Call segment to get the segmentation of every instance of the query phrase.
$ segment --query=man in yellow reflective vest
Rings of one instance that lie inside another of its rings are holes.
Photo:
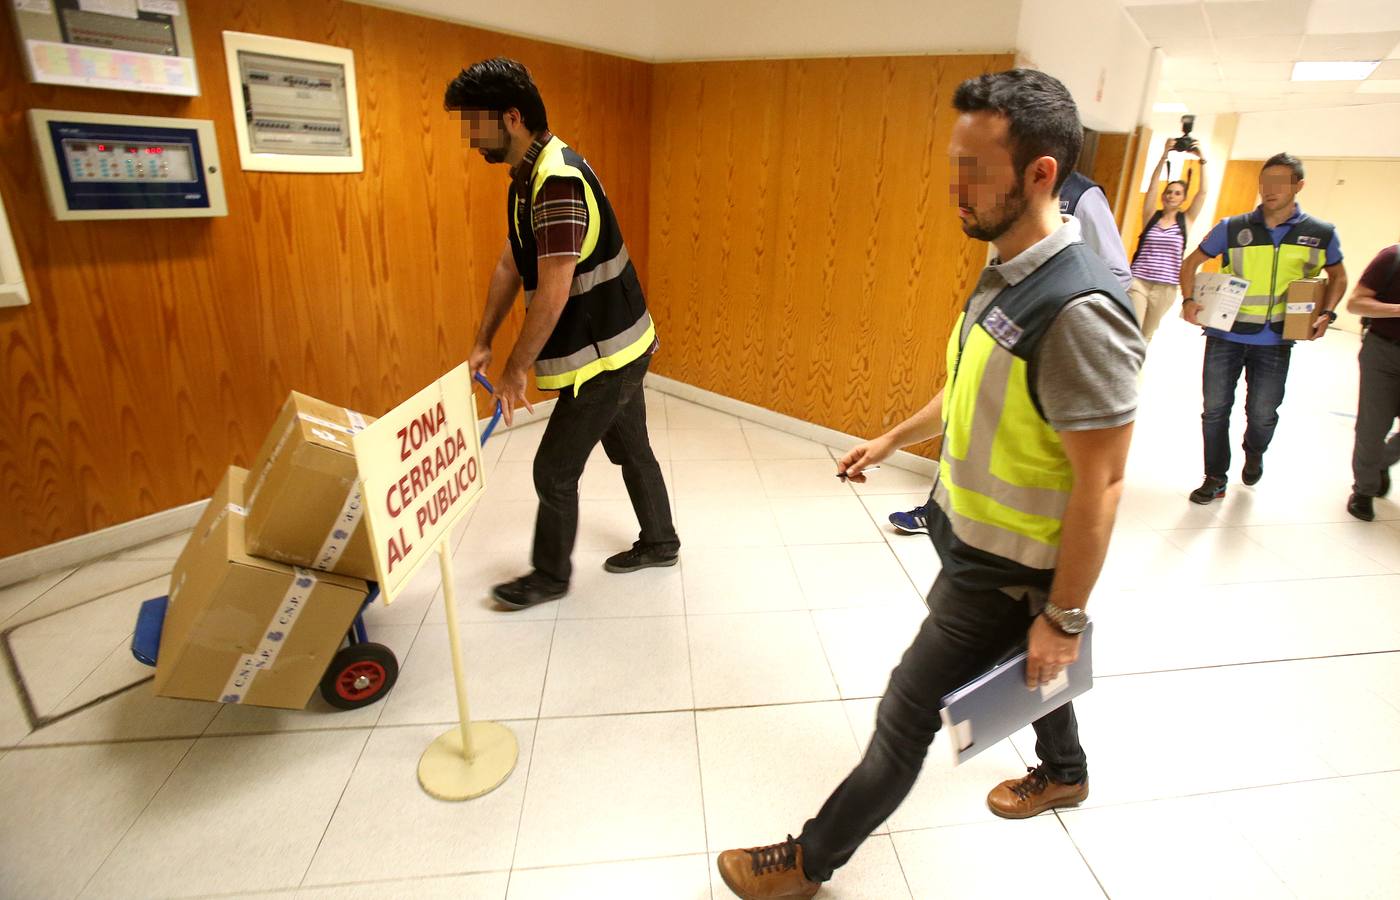
[[[571,557],[578,526],[578,482],[592,449],[601,441],[609,460],[619,466],[641,530],[632,548],[608,558],[603,568],[617,574],[676,564],[680,544],[673,523],[665,482],[649,441],[642,383],[658,339],[614,211],[598,178],[585,159],[550,132],[544,103],[526,68],[514,59],[494,58],[471,65],[448,84],[443,105],[461,116],[465,137],[487,162],[509,164],[511,180],[507,201],[508,240],[490,282],[483,319],[469,359],[473,373],[484,371],[492,359],[492,340],[523,285],[527,310],[520,333],[495,387],[508,426],[518,405],[534,410],[526,396],[526,376],[533,366],[537,388],[560,392],[534,460],[534,482],[539,502],[532,551],[532,572],[492,589],[497,602],[516,610],[564,596],[572,573]]]
[[[1323,309],[1317,314],[1309,341],[1322,337],[1336,317],[1335,308],[1346,292],[1347,279],[1337,230],[1329,223],[1303,213],[1295,198],[1304,186],[1304,166],[1296,157],[1280,152],[1266,161],[1259,175],[1261,205],[1252,212],[1222,219],[1183,263],[1181,271],[1182,318],[1197,326],[1200,306],[1192,297],[1197,269],[1210,257],[1221,256],[1223,271],[1251,282],[1230,332],[1207,327],[1203,369],[1203,409],[1204,481],[1188,498],[1202,506],[1225,496],[1230,465],[1229,422],[1241,371],[1246,376],[1246,428],[1243,441],[1245,460],[1240,476],[1245,485],[1255,485],[1263,476],[1263,457],[1275,434],[1294,342],[1282,339],[1288,285],[1301,278],[1314,277],[1325,270],[1327,281]]]
[[[949,339],[948,378],[942,391],[915,415],[838,460],[838,473],[860,483],[864,470],[904,446],[944,434],[939,474],[929,506],[930,534],[944,565],[928,596],[930,613],[893,674],[880,704],[874,734],[862,761],[793,840],[721,853],[717,865],[726,884],[742,898],[811,897],[900,804],[913,785],[940,724],[941,699],[1023,644],[1028,650],[1027,688],[1046,684],[1077,658],[1089,598],[1104,560],[1121,490],[1137,400],[1137,379],[1147,349],[1123,286],[1082,240],[1080,222],[1059,212],[1058,195],[1079,154],[1083,134],[1074,101],[1061,82],[1039,71],[1020,69],[969,79],[953,95],[958,117],[949,143],[952,188],[965,234],[991,243],[997,258],[984,269]],[[1039,766],[992,789],[987,804],[996,815],[1017,819],[1081,802],[1088,796],[1088,768],[1071,703],[1035,722]]]

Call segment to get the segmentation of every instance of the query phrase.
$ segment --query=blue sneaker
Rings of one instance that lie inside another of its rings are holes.
[[[906,512],[896,512],[889,515],[889,521],[893,527],[901,533],[910,534],[928,534],[927,515],[927,504]]]

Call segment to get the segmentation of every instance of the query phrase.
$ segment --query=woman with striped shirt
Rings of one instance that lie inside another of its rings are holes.
[[[1187,232],[1202,207],[1206,190],[1205,160],[1194,141],[1191,152],[1200,160],[1200,184],[1190,205],[1183,209],[1188,188],[1187,181],[1169,181],[1161,194],[1162,209],[1155,210],[1150,190],[1145,194],[1143,208],[1144,229],[1139,239],[1130,268],[1133,278],[1128,292],[1134,306],[1145,339],[1150,340],[1165,312],[1175,306]],[[1149,183],[1155,185],[1177,139],[1169,138]]]

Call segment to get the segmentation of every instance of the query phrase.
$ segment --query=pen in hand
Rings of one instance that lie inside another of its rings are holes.
[[[877,464],[864,467],[858,474],[864,474],[877,469],[881,468],[881,466]],[[844,472],[836,473],[836,477],[840,480],[844,481],[848,479],[848,474]]]

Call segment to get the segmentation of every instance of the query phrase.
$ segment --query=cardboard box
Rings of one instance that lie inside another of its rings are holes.
[[[1304,278],[1292,282],[1288,287],[1285,297],[1286,304],[1283,335],[1284,340],[1308,340],[1312,337],[1313,324],[1320,315],[1319,311],[1324,307],[1326,280],[1322,278]]]
[[[363,580],[292,567],[250,555],[246,550],[243,500],[247,471],[231,466],[172,571],[169,607],[164,621],[154,683],[157,695],[295,709],[303,708],[320,681],[369,591]]]
[[[249,471],[247,536],[250,553],[277,561],[370,580],[376,579],[367,526],[363,522],[359,480],[351,436],[375,419],[295,392],[289,397]]]
[[[1224,273],[1197,273],[1193,291],[1195,300],[1201,307],[1197,316],[1198,322],[1203,326],[1225,331],[1231,330],[1249,286],[1249,281]]]

